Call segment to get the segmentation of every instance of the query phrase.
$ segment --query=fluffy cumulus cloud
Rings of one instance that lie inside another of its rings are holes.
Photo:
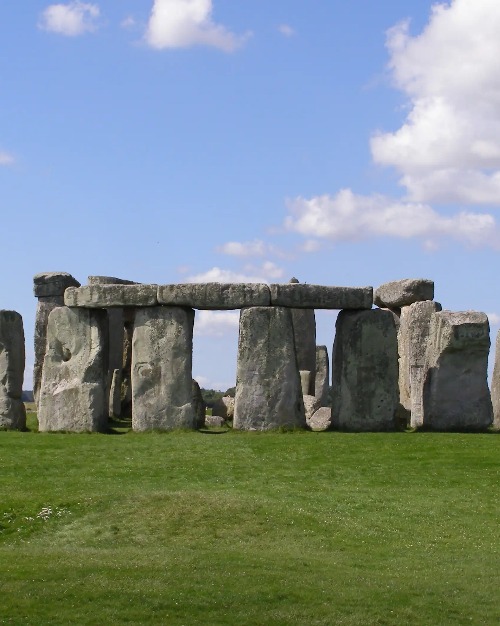
[[[206,282],[237,283],[268,283],[284,277],[284,270],[271,261],[266,261],[258,266],[250,265],[245,265],[241,271],[236,271],[214,267],[207,271],[196,275],[189,276],[186,282]]]
[[[227,52],[233,51],[244,43],[248,35],[237,36],[222,25],[214,22],[212,18],[212,0],[154,0],[154,2],[145,37],[147,44],[155,49],[176,48],[184,48],[196,45],[204,45],[214,47]]]
[[[462,211],[450,216],[442,216],[427,204],[406,202],[379,195],[368,196],[356,195],[349,189],[343,189],[334,196],[326,195],[309,199],[297,198],[288,203],[289,215],[285,221],[285,228],[310,238],[315,237],[337,241],[345,240],[354,241],[374,237],[386,236],[406,239],[415,238],[421,239],[426,246],[433,247],[444,237],[451,238],[472,246],[481,245],[489,245],[500,249],[500,233],[493,215]]]
[[[265,256],[267,249],[267,245],[261,240],[255,240],[250,242],[228,242],[216,248],[217,252],[233,256],[243,257],[254,256]]]
[[[408,98],[408,113],[404,123],[396,132],[376,133],[371,140],[372,155],[376,163],[395,167],[401,174],[400,182],[406,188],[409,200],[416,202],[453,202],[500,205],[500,73],[497,66],[500,55],[500,4],[494,0],[455,0],[434,6],[428,23],[420,35],[411,36],[409,22],[400,23],[388,32],[387,44],[390,55],[389,67],[394,83]]]
[[[94,32],[97,28],[97,19],[99,18],[100,12],[98,5],[75,0],[66,4],[54,4],[50,5],[42,12],[38,25],[40,29],[67,36],[76,36],[81,35],[87,32]]]
[[[194,331],[195,336],[212,336],[221,337],[232,331],[237,331],[239,326],[239,311],[216,311],[202,310],[196,312]]]

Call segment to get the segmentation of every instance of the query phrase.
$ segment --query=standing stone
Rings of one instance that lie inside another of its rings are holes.
[[[26,415],[25,408],[22,398],[22,391],[25,362],[25,348],[23,323],[21,315],[14,311],[0,310],[0,429],[24,429],[26,425]]]
[[[315,395],[316,350],[316,328],[315,313],[314,309],[304,308],[291,308],[292,316],[296,357],[299,370],[311,372],[310,373],[308,386],[303,395]],[[296,278],[292,278],[289,285],[294,285],[300,288],[300,284]]]
[[[121,369],[114,369],[112,375],[109,396],[109,417],[111,418],[120,417],[121,411],[121,376],[122,372]]]
[[[394,316],[390,311],[379,309],[361,311],[350,311],[344,310],[339,313],[336,324],[336,334],[333,348],[332,363],[332,425],[334,429],[356,431],[382,431],[395,430],[397,425],[397,413],[399,401],[398,380],[398,355],[396,322]]]
[[[500,428],[500,330],[499,330],[496,337],[495,360],[492,380],[491,395],[493,405],[494,419],[493,425],[498,431]]]
[[[299,372],[301,384],[302,395],[305,396],[305,395],[309,395],[311,372],[308,370],[299,370]]]
[[[40,431],[100,432],[107,430],[108,408],[108,398],[106,393],[107,361],[108,350],[107,341],[107,316],[105,311],[85,309],[73,309],[66,307],[57,307],[49,314],[47,329],[47,349],[44,361],[39,398],[38,418]]]
[[[80,284],[72,275],[65,272],[47,272],[34,275],[34,294],[38,299],[34,333],[34,351],[33,390],[35,402],[38,403],[38,399],[42,373],[43,364],[46,348],[46,333],[48,318],[51,311],[57,307],[64,306],[64,293],[66,288],[74,286],[79,288]]]
[[[132,344],[132,427],[134,431],[165,430],[180,428],[195,428],[197,423],[192,401],[193,394],[192,383],[192,349],[194,314],[192,309],[156,306],[137,310],[136,314]]]
[[[300,379],[294,347],[292,316],[289,309],[278,307],[251,307],[241,311],[238,349],[237,378],[233,427],[242,430],[267,430],[281,427],[290,428],[306,426]]]
[[[490,426],[493,420],[492,404],[487,382],[487,367],[490,344],[488,317],[484,313],[471,311],[463,312],[442,311],[432,314],[423,395],[423,426],[440,431],[485,430]]]
[[[212,414],[221,416],[226,420],[232,421],[234,416],[234,407],[235,399],[230,396],[224,396],[214,402],[212,408]]]
[[[324,407],[328,406],[329,378],[329,359],[327,347],[323,345],[321,346],[316,346],[316,364],[315,387],[315,396],[318,400],[320,404],[320,407]]]
[[[423,422],[423,378],[425,371],[426,356],[431,318],[434,313],[441,310],[441,304],[428,300],[414,303],[401,309],[400,322],[398,333],[400,403],[410,417],[410,425],[414,428],[420,427]]]
[[[193,408],[195,416],[195,428],[201,428],[205,425],[205,421],[206,405],[204,401],[199,383],[194,379],[192,381],[192,398]]]
[[[136,309],[132,308],[123,309],[124,321],[124,333],[123,356],[122,381],[121,388],[121,417],[125,417],[130,418],[132,414],[132,395],[131,372],[132,350],[132,342]]]

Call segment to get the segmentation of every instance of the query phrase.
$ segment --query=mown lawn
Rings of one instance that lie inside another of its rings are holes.
[[[0,624],[45,625],[161,624],[172,625],[446,625],[500,623],[499,498],[499,465],[500,439],[499,435],[410,433],[356,434],[334,433],[201,433],[85,435],[0,432]]]

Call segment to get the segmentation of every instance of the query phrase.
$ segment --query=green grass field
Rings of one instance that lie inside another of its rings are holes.
[[[200,433],[85,435],[0,432],[0,624],[60,625],[147,624],[186,625],[447,625],[500,623],[499,500],[499,435],[408,433],[358,434],[332,433]]]

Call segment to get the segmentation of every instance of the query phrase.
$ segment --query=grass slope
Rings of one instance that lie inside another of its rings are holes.
[[[218,435],[195,433],[103,435],[73,435],[0,432],[0,624],[100,625],[105,624],[232,625],[446,625],[500,623],[498,539],[500,438],[494,434],[480,435],[416,433],[372,434],[316,433],[266,434],[230,432]]]

